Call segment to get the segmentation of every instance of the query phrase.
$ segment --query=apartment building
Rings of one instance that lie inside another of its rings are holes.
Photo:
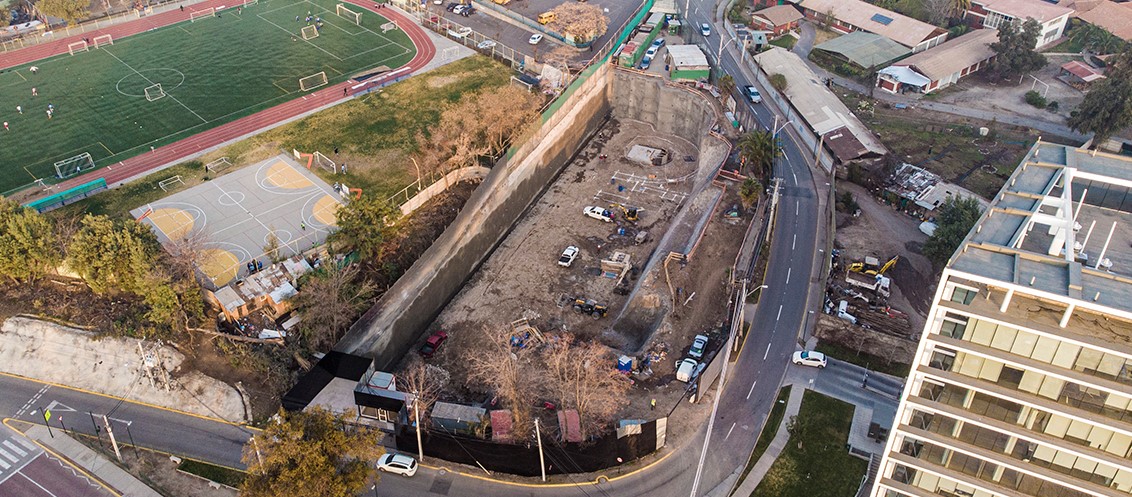
[[[1132,158],[1039,142],[1032,148],[944,269],[872,491],[874,497],[934,496],[997,497],[1124,497],[1132,495]]]

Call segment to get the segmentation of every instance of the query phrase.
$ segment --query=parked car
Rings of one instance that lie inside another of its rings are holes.
[[[751,102],[755,104],[759,104],[762,100],[760,92],[753,86],[749,85],[744,86],[744,92]]]
[[[452,3],[448,3],[446,7],[446,11],[453,12],[457,7],[462,5],[462,4],[454,2]]]
[[[648,70],[654,57],[647,55],[643,57],[639,67],[642,70]]]
[[[407,477],[412,477],[416,473],[418,466],[417,461],[408,455],[387,453],[378,459],[377,467],[380,471],[398,474]]]
[[[537,34],[534,34],[530,37],[528,42],[532,45],[536,45],[540,43],[543,38],[543,35],[539,33],[535,33]]]
[[[690,358],[686,358],[677,363],[676,372],[676,376],[677,380],[686,383],[690,382],[698,375],[700,368],[698,362]]]
[[[709,24],[707,23],[702,23],[701,26],[701,32],[703,36],[707,37],[711,35],[711,29]]]
[[[693,343],[689,351],[688,355],[692,358],[698,359],[704,356],[709,339],[706,335],[696,335],[694,338]]]
[[[654,45],[655,46],[651,46],[646,50],[645,55],[646,57],[651,58],[655,57],[659,49],[659,47]]]
[[[469,7],[465,9],[461,12],[458,14],[464,17],[468,17],[476,12],[475,8],[471,6],[467,6]]]
[[[486,50],[495,47],[497,43],[494,40],[486,39],[477,44],[477,48],[482,50]]]
[[[660,38],[655,39],[652,44],[651,46],[656,48],[657,50],[665,45],[665,39],[662,37],[658,37]]]
[[[435,354],[448,337],[447,333],[444,331],[436,331],[426,339],[425,343],[419,348],[418,353],[425,358],[430,358]]]
[[[587,206],[584,210],[584,215],[596,219],[601,220],[608,223],[613,221],[612,212],[599,206]]]
[[[462,12],[470,7],[469,5],[459,4],[451,10],[453,13],[457,14],[461,14]]]
[[[570,267],[576,258],[580,250],[575,246],[568,246],[562,253],[558,261],[558,265],[565,267]]]
[[[803,350],[793,353],[792,362],[797,365],[801,365],[822,368],[826,367],[827,361],[826,355],[820,352]]]

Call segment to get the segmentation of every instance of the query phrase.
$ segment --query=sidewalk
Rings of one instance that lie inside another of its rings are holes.
[[[788,443],[789,435],[787,428],[790,419],[798,414],[806,387],[802,384],[795,384],[791,390],[785,413],[774,437],[767,449],[760,457],[752,469],[731,495],[737,497],[747,497],[753,493]]]
[[[125,497],[162,497],[160,494],[93,450],[75,440],[62,431],[57,429],[52,431],[54,437],[49,434],[48,429],[41,425],[35,425],[24,433],[26,437],[45,447],[52,456],[62,458],[68,463],[96,477],[118,494]]]

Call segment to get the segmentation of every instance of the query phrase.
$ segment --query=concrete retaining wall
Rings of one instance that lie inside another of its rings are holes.
[[[378,303],[360,318],[334,348],[339,351],[373,357],[378,369],[387,369],[406,353],[422,332],[511,229],[515,223],[552,182],[582,145],[599,127],[611,110],[611,66],[603,65],[572,94],[561,108],[509,160],[501,161],[484,180],[446,231],[397,282]]]
[[[399,207],[403,215],[408,215],[420,207],[426,202],[441,193],[445,191],[452,186],[464,181],[483,179],[490,173],[491,169],[484,167],[476,166],[456,169],[448,173],[441,179],[421,191],[404,203]]]
[[[668,83],[659,77],[647,76],[628,71],[614,71],[613,104],[615,115],[653,124],[659,134],[672,134],[685,139],[699,147],[716,120],[716,111],[710,101],[701,94],[682,85]]]

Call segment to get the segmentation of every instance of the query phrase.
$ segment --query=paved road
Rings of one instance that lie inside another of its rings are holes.
[[[131,436],[138,445],[178,455],[238,468],[246,467],[239,461],[242,447],[253,431],[248,428],[208,419],[129,402],[86,392],[48,385],[22,378],[5,375],[0,376],[0,416],[43,424],[43,409],[51,409],[51,426],[56,429],[65,428],[89,435],[96,435],[92,414],[97,420],[102,441],[108,442],[100,416],[108,415],[118,441],[128,443]]]

